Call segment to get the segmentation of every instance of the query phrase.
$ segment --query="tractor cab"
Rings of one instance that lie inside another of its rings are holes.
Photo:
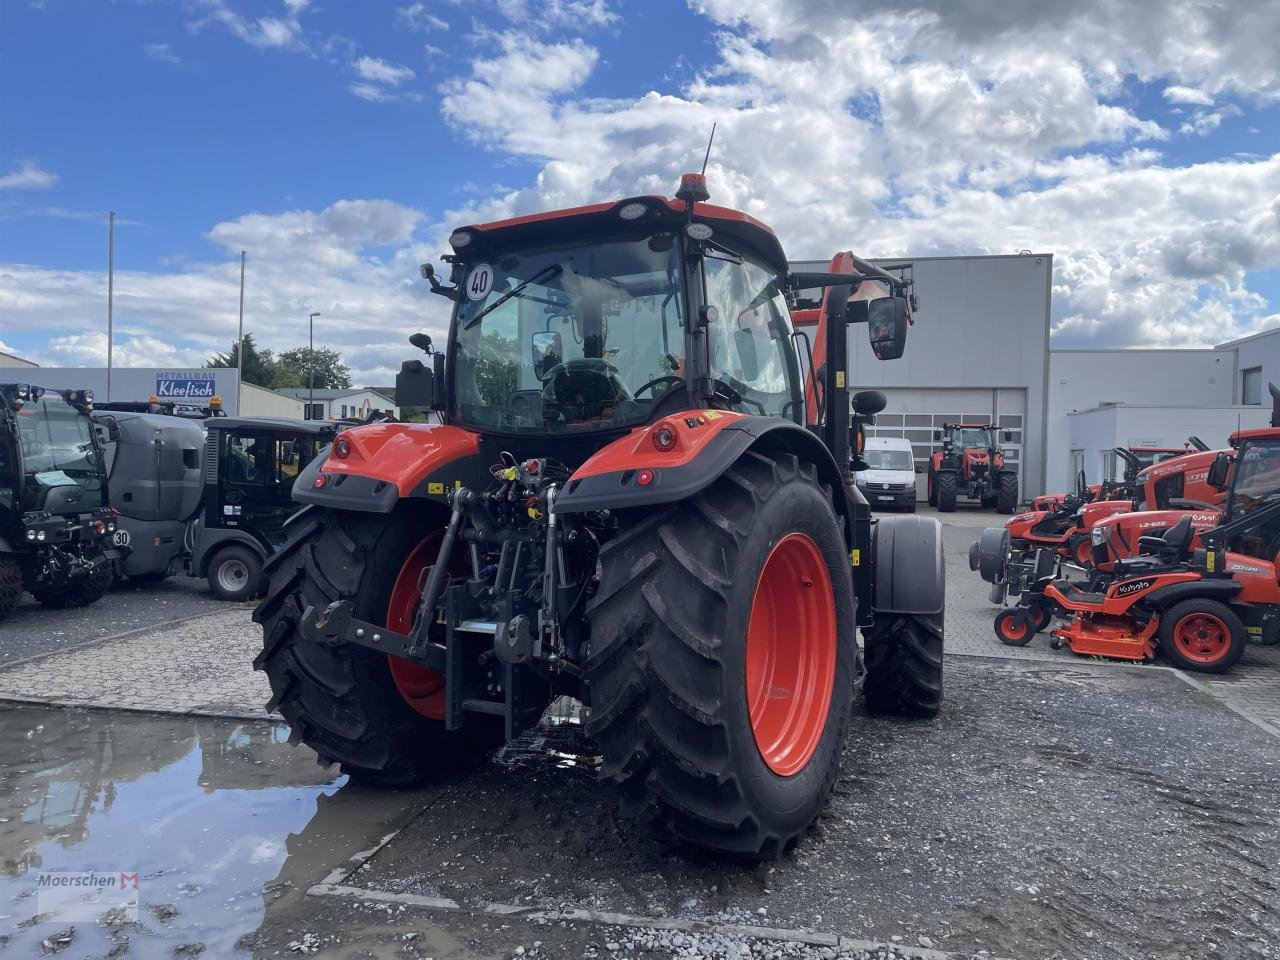
[[[189,564],[191,576],[208,578],[213,592],[224,599],[245,599],[257,593],[263,563],[284,540],[284,521],[297,509],[290,496],[297,477],[337,435],[337,427],[332,423],[281,418],[221,417],[207,421],[203,454],[204,500],[195,527]]]
[[[96,600],[110,583],[108,556],[116,522],[108,506],[106,468],[90,418],[94,396],[87,390],[50,390],[28,384],[0,383],[0,617],[15,607],[24,587],[47,605],[78,605]]]

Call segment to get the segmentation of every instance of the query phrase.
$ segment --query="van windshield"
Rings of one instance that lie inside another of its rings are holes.
[[[914,466],[910,451],[885,449],[868,449],[863,453],[863,458],[872,469],[906,471],[914,471]]]

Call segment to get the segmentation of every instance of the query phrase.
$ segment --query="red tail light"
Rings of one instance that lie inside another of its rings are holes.
[[[349,441],[345,438],[340,437],[334,441],[333,450],[333,456],[338,459],[344,459],[348,457],[351,451],[351,447]]]
[[[678,437],[675,426],[668,421],[661,421],[655,425],[651,434],[652,443],[659,452],[669,452],[677,447]]]

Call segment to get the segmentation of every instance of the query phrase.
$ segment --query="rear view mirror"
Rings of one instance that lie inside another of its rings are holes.
[[[439,410],[442,405],[438,395],[438,382],[432,369],[428,369],[419,359],[404,362],[396,378],[396,403],[401,406],[414,406]],[[437,357],[443,359],[442,355],[434,354],[433,360]]]
[[[844,310],[847,323],[867,323],[869,340],[876,357],[881,360],[897,359],[903,355],[908,322],[906,298],[894,297],[884,297],[872,300],[851,300]]]
[[[1209,470],[1206,481],[1213,488],[1221,490],[1227,486],[1227,478],[1232,458],[1225,452],[1219,452]]]
[[[544,331],[532,335],[532,360],[535,377],[540,381],[544,379],[546,374],[563,362],[563,352],[562,339],[559,332]]]

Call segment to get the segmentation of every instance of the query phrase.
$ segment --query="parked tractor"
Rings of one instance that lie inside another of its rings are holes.
[[[93,394],[86,390],[50,390],[24,383],[0,383],[0,619],[12,612],[25,589],[47,608],[77,607],[97,601],[112,583],[111,561],[118,553],[110,544],[117,524],[108,504],[105,466],[90,422]]]
[[[1003,454],[997,445],[997,426],[990,424],[968,424],[946,423],[935,435],[935,439],[941,440],[943,449],[931,455],[928,472],[928,502],[942,512],[953,512],[959,498],[980,503],[984,508],[995,508],[999,513],[1010,514],[1016,510],[1019,497],[1018,475],[1015,469],[1007,465]],[[1004,430],[1003,437],[1006,442],[1012,439],[1012,433]]]
[[[438,412],[440,424],[378,423],[346,430],[298,476],[293,495],[304,506],[286,525],[287,543],[268,561],[269,592],[253,614],[264,630],[258,661],[293,735],[358,779],[391,786],[415,784],[484,758],[492,748],[536,723],[554,696],[569,695],[589,706],[587,729],[602,753],[601,778],[620,789],[624,812],[650,812],[688,842],[752,859],[776,858],[802,838],[833,787],[860,686],[871,710],[925,718],[938,713],[942,691],[944,585],[940,529],[937,519],[904,515],[873,520],[851,474],[863,430],[886,401],[872,390],[849,397],[847,325],[865,322],[877,358],[899,357],[910,320],[909,280],[842,253],[829,272],[793,272],[773,231],[747,214],[709,204],[704,177],[690,174],[674,198],[644,196],[459,228],[450,237],[448,284],[423,265],[432,290],[454,302],[446,347],[437,353],[425,333],[411,338],[427,355],[402,366],[396,399]],[[788,299],[814,287],[824,290],[813,329],[796,330]]]

